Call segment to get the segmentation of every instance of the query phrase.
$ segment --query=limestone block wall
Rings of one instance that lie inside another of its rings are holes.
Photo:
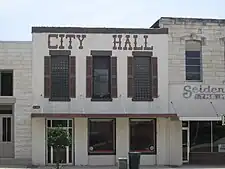
[[[16,41],[18,42],[9,41],[11,42],[0,42],[0,70],[8,69],[13,70],[13,93],[16,98],[16,102],[14,110],[15,110],[14,115],[14,126],[15,154],[15,158],[19,161],[24,161],[26,164],[31,158],[31,118],[30,114],[32,105],[32,61],[31,63],[32,55],[31,56],[32,51],[31,42],[22,42]]]
[[[224,52],[225,22],[221,20],[211,19],[193,19],[171,18],[160,18],[159,23],[160,27],[164,27],[169,28],[169,42],[168,46],[169,50],[169,84],[181,84],[185,83],[185,40],[191,39],[196,40],[202,40],[202,51],[203,73],[203,80],[202,84],[222,84],[225,79],[224,74],[225,76],[224,69]]]

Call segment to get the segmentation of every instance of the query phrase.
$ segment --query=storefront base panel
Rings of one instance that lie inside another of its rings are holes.
[[[115,165],[116,160],[116,156],[114,155],[89,155],[88,158],[88,164],[91,166],[111,166]]]
[[[129,129],[129,118],[126,117],[116,118],[116,155],[88,155],[88,118],[73,118],[73,133],[74,131],[73,144],[74,149],[73,156],[73,163],[70,165],[83,166],[96,166],[103,165],[107,166],[112,165],[117,165],[118,161],[118,158],[128,158],[129,146],[130,142]],[[181,121],[177,120],[172,120],[169,118],[156,118],[156,154],[146,154],[141,155],[140,163],[142,166],[153,165],[173,165],[178,166],[182,165],[182,130]],[[37,165],[48,165],[46,156],[47,152],[46,147],[46,128],[45,126],[46,122],[46,118],[32,118],[32,164]]]
[[[209,153],[206,152],[202,153],[190,153],[190,160],[189,164],[207,165],[225,165],[225,153],[215,153],[217,152],[213,153],[211,152]]]

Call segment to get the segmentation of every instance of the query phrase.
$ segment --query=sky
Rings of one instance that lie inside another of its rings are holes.
[[[31,40],[31,26],[65,26],[88,27],[113,27],[148,28],[161,17],[183,17],[206,18],[225,19],[225,13],[224,8],[225,4],[225,0],[0,0],[0,41],[26,41]]]

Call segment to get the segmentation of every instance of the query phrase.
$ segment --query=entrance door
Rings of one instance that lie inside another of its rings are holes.
[[[56,127],[60,125],[61,126],[68,132],[71,137],[73,138],[73,120],[72,119],[68,120],[55,120],[51,119],[53,120],[47,120],[47,128],[52,128]],[[73,143],[63,149],[61,149],[59,157],[61,161],[59,162],[62,164],[72,164],[73,162]],[[47,163],[50,164],[55,164],[56,162],[56,152],[52,146],[47,145],[48,149],[47,150]],[[72,138],[72,142],[73,142],[73,140]]]
[[[0,158],[13,158],[14,156],[14,148],[13,139],[13,135],[12,128],[13,130],[12,123],[12,116],[10,115],[1,115],[0,118]]]
[[[189,144],[189,127],[188,122],[183,122],[182,135],[182,145],[183,159],[183,163],[188,163],[189,161],[189,153],[190,149]]]

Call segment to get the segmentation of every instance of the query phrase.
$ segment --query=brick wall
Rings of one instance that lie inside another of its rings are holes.
[[[14,69],[13,75],[14,86],[14,95],[16,99],[14,119],[15,119],[14,123],[15,137],[15,158],[22,159],[26,160],[31,159],[31,118],[30,114],[32,105],[32,67],[31,69],[32,63],[32,53],[31,42],[0,42],[0,69]]]

